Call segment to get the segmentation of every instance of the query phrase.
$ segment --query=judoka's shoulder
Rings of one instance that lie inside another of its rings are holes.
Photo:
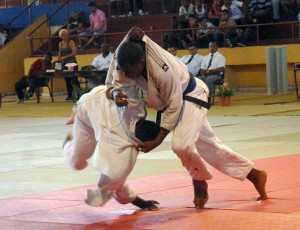
[[[83,103],[87,101],[88,101],[101,97],[105,96],[105,94],[107,87],[105,85],[101,85],[99,86],[98,86],[94,88],[88,93],[82,95],[79,100],[77,104]]]

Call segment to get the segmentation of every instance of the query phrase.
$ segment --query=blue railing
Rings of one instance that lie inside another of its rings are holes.
[[[34,1],[22,10],[14,17],[4,26],[4,29],[8,31],[11,38],[12,37],[13,37],[12,29],[12,25],[19,20],[21,16],[23,16],[27,11],[28,15],[28,23],[31,24],[32,22],[32,17],[31,6],[36,4],[35,3],[39,0],[34,0]],[[5,2],[6,4],[6,1]]]

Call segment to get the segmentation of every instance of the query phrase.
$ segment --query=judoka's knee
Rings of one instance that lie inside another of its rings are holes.
[[[177,141],[175,142],[176,141],[172,142],[172,150],[178,155],[186,154],[190,153],[194,153],[196,151],[196,147],[192,145],[187,144],[180,142]]]

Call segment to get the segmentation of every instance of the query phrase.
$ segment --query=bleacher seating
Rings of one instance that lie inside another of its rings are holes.
[[[175,15],[170,13],[164,14],[162,12],[162,7],[161,0],[144,0],[144,9],[150,14],[143,16],[123,17],[115,18],[110,17],[110,11],[109,0],[104,1],[97,1],[98,7],[107,13],[107,19],[108,29],[106,34],[99,37],[99,42],[108,42],[111,46],[116,47],[122,39],[126,33],[132,26],[136,26],[140,27],[148,33],[154,41],[161,45],[162,45],[163,34],[162,30],[166,30],[169,26],[171,17]],[[262,40],[254,41],[250,44],[252,45],[288,44],[299,42],[299,27],[297,23],[290,25],[279,23],[279,24],[261,27],[265,30],[265,36]],[[70,4],[67,14],[78,7],[84,8],[85,18],[88,20],[89,13],[86,6],[86,2],[75,0],[70,0],[71,3],[76,2],[82,5],[75,5]],[[57,52],[57,41],[59,38],[50,38],[52,43],[51,48],[53,53]],[[99,50],[86,50],[79,52],[83,53],[98,53]],[[48,0],[40,0],[40,4],[47,4]],[[28,1],[25,0],[15,0],[14,3],[18,2],[23,3]],[[4,0],[6,5],[13,0]],[[57,0],[57,3],[64,2],[68,2],[61,0]],[[65,14],[63,22],[68,18]],[[126,9],[128,9],[128,3],[126,0]],[[40,50],[49,49],[46,47]],[[39,38],[33,36],[35,40]],[[66,14],[64,10],[60,11]],[[56,33],[51,35],[57,35]],[[40,53],[34,53],[38,55]]]

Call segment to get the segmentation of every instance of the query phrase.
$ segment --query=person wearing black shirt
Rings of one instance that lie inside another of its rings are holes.
[[[78,35],[76,34],[80,33],[84,26],[84,19],[80,14],[79,12],[75,11],[73,11],[71,16],[68,20],[67,27],[67,29],[70,35]]]

